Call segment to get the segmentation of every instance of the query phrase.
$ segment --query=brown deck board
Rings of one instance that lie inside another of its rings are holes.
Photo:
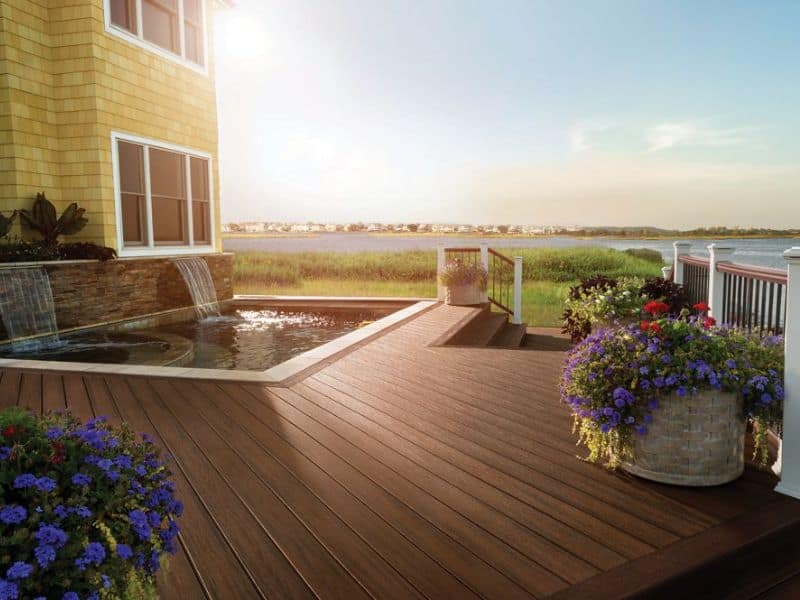
[[[173,459],[176,487],[187,508],[181,520],[180,551],[157,581],[163,598],[526,598],[547,596],[601,598],[650,593],[682,598],[724,586],[733,597],[796,597],[800,560],[777,563],[778,550],[764,553],[767,533],[789,548],[800,525],[800,503],[774,493],[775,477],[750,466],[738,481],[711,489],[687,489],[651,483],[578,460],[569,413],[558,400],[558,380],[567,341],[540,329],[520,349],[445,347],[435,345],[475,313],[474,309],[439,306],[308,372],[278,386],[17,369],[0,370],[0,407],[17,405],[41,412],[68,409],[83,420],[100,414],[150,433]],[[707,575],[702,569],[738,560],[749,568],[736,569],[750,579],[741,585],[722,569]]]

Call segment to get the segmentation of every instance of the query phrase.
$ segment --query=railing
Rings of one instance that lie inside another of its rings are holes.
[[[757,329],[766,332],[783,333],[786,313],[786,301],[787,273],[783,271],[725,262],[719,262],[716,270],[723,275],[723,297],[721,319],[725,324],[749,330]]]
[[[488,268],[489,279],[487,288],[488,298],[491,303],[507,313],[514,315],[513,304],[514,268],[514,261],[489,247],[488,251],[489,257],[489,270]]]
[[[709,246],[710,258],[689,255],[690,244],[676,243],[675,261],[673,271],[674,281],[683,285],[692,304],[707,302],[710,307],[710,313],[719,323],[747,330],[757,330],[763,332],[782,333],[785,324],[787,281],[787,272],[776,269],[734,263],[730,260],[734,252],[733,248],[714,244]]]
[[[682,283],[687,293],[687,295],[692,305],[708,300],[709,274],[709,260],[701,257],[687,255],[683,255],[678,258],[678,262],[682,265],[683,279]]]
[[[522,292],[522,257],[509,258],[484,244],[478,247],[449,247],[443,245],[439,247],[437,263],[437,278],[446,264],[451,260],[458,259],[468,264],[481,264],[487,272],[488,278],[485,300],[511,316],[512,323],[521,324]],[[444,301],[444,290],[439,282],[438,287],[438,297],[439,301]]]

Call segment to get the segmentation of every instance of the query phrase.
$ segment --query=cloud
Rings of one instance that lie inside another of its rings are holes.
[[[588,152],[593,149],[594,145],[593,139],[596,135],[604,132],[612,128],[611,124],[607,122],[595,121],[589,122],[579,122],[572,126],[569,132],[569,139],[572,150],[576,153]]]
[[[684,146],[729,146],[738,145],[748,142],[747,135],[754,128],[740,128],[718,129],[707,127],[691,121],[667,122],[656,125],[646,130],[645,137],[648,147],[648,152],[654,152]]]

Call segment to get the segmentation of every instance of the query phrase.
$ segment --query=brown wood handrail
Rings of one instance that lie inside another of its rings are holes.
[[[509,258],[501,253],[491,248],[488,248],[488,253],[509,264],[510,265],[514,266],[514,261]]]
[[[450,252],[480,252],[480,247],[445,247],[444,249],[445,253]]]
[[[678,257],[678,261],[684,264],[694,265],[696,266],[708,268],[710,263],[710,259],[704,257],[688,255],[682,255]]]
[[[721,262],[717,264],[717,271],[747,278],[760,280],[772,283],[786,285],[788,281],[788,275],[786,271],[764,267],[727,262]]]

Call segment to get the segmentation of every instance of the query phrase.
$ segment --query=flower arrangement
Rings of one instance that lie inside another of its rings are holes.
[[[473,263],[468,263],[459,258],[455,258],[447,262],[440,275],[440,280],[443,285],[449,287],[472,285],[476,285],[482,291],[486,291],[488,279],[488,274],[486,270],[482,265]]]
[[[580,341],[592,332],[593,327],[606,323],[619,322],[624,324],[633,319],[638,320],[647,301],[659,301],[668,305],[670,312],[676,314],[689,305],[685,290],[679,285],[661,278],[654,278],[643,280],[636,278],[615,279],[599,275],[582,280],[579,285],[572,287],[567,298],[562,318],[563,324],[562,332],[570,335],[572,341]]]
[[[686,396],[709,388],[739,394],[744,402],[743,417],[758,424],[754,429],[756,452],[764,464],[767,460],[766,433],[769,425],[778,422],[782,416],[784,356],[781,336],[758,337],[716,326],[715,320],[707,315],[708,306],[703,303],[694,306],[695,314],[685,308],[678,316],[669,316],[669,304],[662,302],[650,302],[643,307],[649,318],[626,327],[602,330],[592,334],[570,352],[561,380],[561,397],[571,408],[580,442],[588,446],[590,462],[604,460],[613,466],[630,456],[633,436],[647,434],[649,425],[657,415],[659,403],[669,401],[669,395]]]
[[[593,327],[600,323],[623,322],[639,319],[646,299],[641,292],[643,280],[636,278],[609,279],[601,276],[586,280],[572,289],[565,304],[564,321],[564,332],[570,334],[573,341],[582,339],[591,332]]]
[[[158,598],[153,577],[169,553],[176,553],[177,520],[183,509],[181,502],[175,499],[170,471],[160,458],[159,451],[144,433],[140,442],[127,426],[113,427],[100,417],[81,424],[71,416],[55,414],[39,418],[14,407],[0,413],[0,487],[2,494],[0,505],[0,599],[55,598],[70,600],[109,598]]]

